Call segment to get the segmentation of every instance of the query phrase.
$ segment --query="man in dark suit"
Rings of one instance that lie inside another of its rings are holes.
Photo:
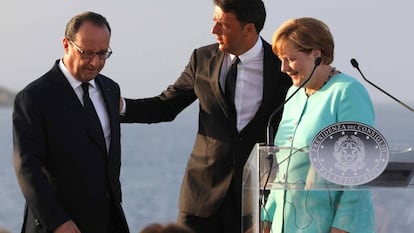
[[[67,25],[63,44],[64,54],[47,73],[27,86],[16,96],[13,115],[14,139],[14,164],[17,178],[26,202],[22,232],[33,233],[38,232],[47,233],[51,232],[58,233],[128,233],[129,231],[121,205],[120,168],[120,139],[119,106],[120,91],[117,83],[99,73],[112,52],[109,45],[111,32],[109,24],[102,15],[91,12],[85,12],[72,18]]]
[[[241,233],[241,188],[243,167],[253,147],[256,143],[265,141],[267,123],[270,115],[284,100],[287,90],[291,85],[290,78],[280,71],[280,61],[273,53],[269,44],[258,36],[264,25],[266,13],[262,0],[214,0],[215,6],[212,33],[216,35],[218,43],[195,49],[188,64],[177,81],[158,96],[144,99],[126,99],[123,105],[121,122],[153,123],[173,120],[179,113],[198,98],[199,104],[199,126],[192,152],[187,164],[180,193],[178,221],[189,226],[197,233]],[[236,57],[240,60],[237,65],[235,96],[227,99],[226,75]],[[281,114],[280,112],[275,119],[274,128],[277,129]]]

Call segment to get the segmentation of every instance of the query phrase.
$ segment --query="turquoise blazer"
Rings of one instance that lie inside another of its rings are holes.
[[[279,171],[275,181],[304,187],[309,181],[310,167],[309,156],[307,150],[316,134],[325,127],[331,124],[344,121],[354,121],[373,126],[375,115],[371,99],[363,85],[352,77],[343,73],[335,75],[318,91],[309,97],[305,94],[305,90],[299,90],[285,106],[282,118],[275,139],[275,145],[281,148],[294,148],[303,150],[282,149],[277,155],[277,160],[279,164]],[[272,190],[265,206],[262,210],[262,219],[272,223],[272,233],[284,232],[329,233],[331,226],[350,232],[367,233],[374,232],[375,227],[374,218],[374,213],[369,191],[355,191],[307,190],[301,189],[295,190]],[[292,86],[289,90],[287,96],[291,95],[298,87]]]

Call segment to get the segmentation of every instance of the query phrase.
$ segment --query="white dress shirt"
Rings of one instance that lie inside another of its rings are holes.
[[[238,56],[240,60],[237,67],[237,77],[235,95],[235,105],[237,116],[237,128],[239,132],[250,122],[255,115],[261,103],[263,95],[263,60],[264,52],[262,40],[259,38],[253,47],[245,53]],[[224,59],[220,73],[220,84],[224,93],[226,75],[236,55],[228,54]]]
[[[99,118],[103,131],[105,139],[107,151],[109,152],[109,148],[111,139],[111,135],[109,118],[103,97],[94,79],[89,82],[90,86],[89,87],[89,94],[94,106]],[[74,90],[77,96],[82,104],[83,106],[83,91],[81,85],[83,83],[74,78],[70,72],[67,69],[63,63],[62,58],[59,63],[59,67],[70,84]]]

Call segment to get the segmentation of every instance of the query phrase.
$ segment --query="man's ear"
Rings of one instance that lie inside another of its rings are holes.
[[[65,37],[62,41],[63,48],[65,53],[67,53],[68,52],[69,44],[70,43],[68,38]]]
[[[244,30],[246,34],[253,33],[257,34],[257,32],[254,24],[252,23],[247,23],[246,25],[245,23],[243,30]]]

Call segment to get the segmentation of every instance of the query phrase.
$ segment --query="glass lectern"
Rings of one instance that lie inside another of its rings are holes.
[[[270,190],[293,191],[297,193],[315,191],[323,191],[328,193],[340,191],[369,193],[372,203],[373,209],[372,216],[358,217],[353,218],[352,223],[356,225],[366,224],[367,219],[373,219],[373,232],[379,233],[400,232],[412,232],[412,227],[414,227],[414,183],[412,179],[414,172],[414,152],[411,147],[400,151],[390,151],[389,161],[384,171],[375,179],[365,184],[352,186],[346,185],[340,185],[330,182],[328,182],[317,173],[309,169],[307,181],[294,183],[282,182],[277,178],[279,170],[278,164],[282,161],[277,161],[277,154],[287,150],[292,151],[290,148],[279,148],[276,146],[269,146],[262,144],[256,144],[252,151],[248,160],[245,165],[243,173],[242,208],[243,221],[242,228],[242,233],[259,233],[263,232],[263,216],[266,211],[265,204]],[[308,223],[319,224],[327,220],[318,219],[318,215],[313,213],[306,213],[306,210],[312,203],[304,201],[305,208],[303,208],[305,213],[292,213],[298,217],[294,220],[297,227],[297,232],[310,232],[305,230]],[[308,153],[304,149],[297,148],[293,150],[299,153],[301,152]],[[361,208],[362,212],[365,207],[362,204]]]

